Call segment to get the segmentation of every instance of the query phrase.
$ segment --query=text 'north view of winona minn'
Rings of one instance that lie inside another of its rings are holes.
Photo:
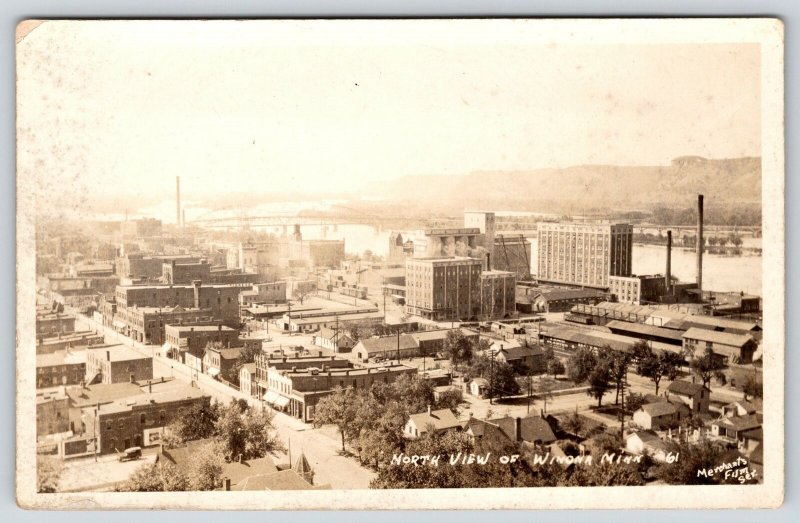
[[[462,42],[388,46],[287,41],[231,22],[180,32],[106,22],[37,28],[59,42],[46,66],[25,68],[42,57],[19,47],[21,105],[29,109],[21,133],[37,145],[23,152],[43,175],[36,213],[36,423],[38,492],[260,491],[273,490],[760,484],[764,480],[763,441],[762,252],[759,49],[758,45],[566,46],[498,42],[478,48]]]

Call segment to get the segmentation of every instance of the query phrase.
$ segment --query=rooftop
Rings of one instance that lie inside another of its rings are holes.
[[[151,359],[152,356],[142,354],[136,350],[126,345],[119,344],[100,347],[86,348],[86,358],[94,357],[114,362],[121,361],[127,361],[143,359]]]
[[[45,367],[61,365],[76,364],[86,363],[86,355],[85,351],[71,351],[62,350],[47,354],[36,354],[36,367]]]
[[[675,380],[667,388],[668,392],[688,396],[694,396],[704,389],[704,385],[690,382],[683,380]]]
[[[361,346],[369,355],[383,353],[388,353],[391,357],[392,351],[414,349],[418,347],[416,339],[412,336],[408,334],[400,334],[399,337],[395,335],[379,337],[380,338],[369,338],[360,340],[356,347]]]
[[[436,430],[444,430],[461,426],[461,424],[451,410],[447,409],[440,409],[411,415],[409,421],[413,421],[420,433],[426,432],[428,425],[433,425]]]
[[[720,332],[702,328],[692,327],[683,334],[683,338],[722,344],[737,347],[741,347],[754,340],[751,335],[738,334],[726,332]]]
[[[676,414],[677,410],[671,403],[663,401],[658,401],[660,402],[651,403],[643,405],[640,409],[652,417],[656,417]]]

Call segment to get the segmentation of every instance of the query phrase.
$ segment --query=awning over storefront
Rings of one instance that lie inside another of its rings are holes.
[[[289,404],[290,400],[287,398],[282,396],[278,396],[278,397],[274,403],[276,406],[281,407],[285,407]]]
[[[276,392],[272,391],[269,391],[265,394],[264,399],[267,403],[274,404],[277,399],[279,396]]]
[[[124,328],[127,326],[126,323],[121,320],[114,320],[112,323],[115,328],[123,329]]]
[[[215,368],[211,367],[213,368],[209,368],[207,373],[211,376],[214,377],[215,377],[220,373],[219,369]]]

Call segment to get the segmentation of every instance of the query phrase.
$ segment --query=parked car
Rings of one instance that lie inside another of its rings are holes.
[[[139,447],[131,447],[122,452],[119,457],[119,461],[122,462],[126,461],[137,460],[141,458],[142,454],[142,449]]]

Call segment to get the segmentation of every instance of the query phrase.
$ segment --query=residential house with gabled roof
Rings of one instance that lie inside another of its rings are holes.
[[[313,336],[313,344],[320,347],[332,350],[336,353],[350,353],[357,344],[350,336],[346,334],[344,329],[331,329],[323,326],[318,333]]]
[[[452,430],[461,430],[462,424],[458,420],[451,410],[447,409],[432,410],[429,405],[427,412],[412,414],[406,423],[403,433],[406,438],[417,438],[424,435],[429,431],[431,427],[437,432],[444,432]]]
[[[633,421],[640,427],[646,430],[662,430],[676,425],[680,419],[680,414],[674,405],[666,401],[661,401],[642,405],[633,415]]]
[[[739,400],[730,403],[722,407],[722,416],[724,417],[745,416],[755,414],[757,409],[753,403],[743,400]]]
[[[557,439],[548,421],[540,416],[534,415],[523,418],[506,416],[502,418],[483,420],[471,417],[464,425],[464,431],[473,443],[478,441],[491,439],[502,442],[526,444],[532,446],[542,446],[551,444]]]
[[[707,413],[709,409],[710,399],[710,390],[702,384],[698,384],[683,380],[674,380],[667,388],[667,396],[671,401],[677,399],[683,402],[692,412],[699,413]]]
[[[757,413],[743,416],[723,417],[711,422],[711,435],[736,445],[741,448],[749,447],[754,448],[759,440],[756,438],[761,437],[754,429],[761,429],[762,423],[762,419]]]
[[[644,430],[631,433],[625,437],[625,450],[630,453],[636,455],[640,455],[647,454],[657,461],[665,462],[668,450],[669,452],[669,445],[658,437],[654,432]]]

